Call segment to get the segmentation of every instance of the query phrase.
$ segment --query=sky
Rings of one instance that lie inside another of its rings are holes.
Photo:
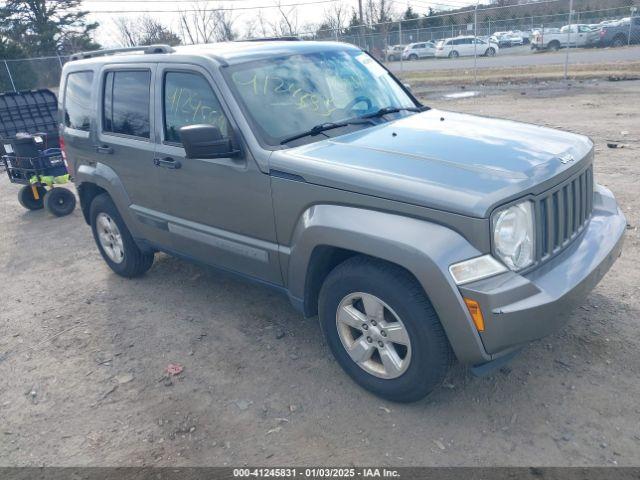
[[[118,35],[113,19],[123,16],[134,19],[147,14],[161,21],[175,31],[178,30],[178,12],[205,5],[212,8],[234,9],[231,13],[234,23],[234,27],[241,35],[245,33],[247,23],[256,18],[259,10],[267,21],[274,21],[281,15],[278,9],[273,7],[280,3],[284,11],[291,16],[297,15],[297,22],[299,26],[320,24],[326,10],[331,9],[335,3],[339,2],[347,8],[349,18],[353,9],[358,9],[358,0],[201,0],[197,1],[189,0],[83,0],[82,7],[91,13],[90,17],[101,24],[96,36],[99,43],[107,47],[118,46]],[[392,10],[400,15],[410,4],[414,11],[420,14],[427,13],[430,6],[436,10],[443,10],[461,7],[475,3],[475,0],[386,0],[390,2]],[[297,6],[292,4],[303,4]]]

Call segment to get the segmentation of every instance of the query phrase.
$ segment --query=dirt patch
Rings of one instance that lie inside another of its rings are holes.
[[[559,333],[526,347],[508,366],[488,377],[476,378],[459,365],[454,368],[444,386],[422,402],[401,406],[377,399],[353,384],[330,357],[315,320],[304,321],[282,295],[160,254],[147,276],[129,281],[112,274],[101,259],[79,210],[67,218],[52,218],[44,212],[26,212],[17,204],[17,188],[0,178],[0,436],[0,465],[275,465],[279,464],[482,465],[639,465],[640,461],[640,336],[637,329],[640,312],[640,163],[640,86],[638,82],[602,82],[577,87],[484,89],[478,97],[447,101],[440,92],[425,92],[427,103],[448,109],[538,123],[589,135],[596,141],[596,179],[614,191],[629,221],[623,255]],[[619,142],[618,149],[605,146],[612,138]],[[181,365],[183,371],[167,370],[168,364]]]
[[[480,68],[475,76],[472,68],[466,69],[434,70],[430,71],[410,72],[399,74],[403,80],[418,88],[435,85],[449,85],[472,84],[476,82],[489,85],[503,85],[508,82],[517,83],[527,83],[533,81],[551,81],[564,79],[564,65],[551,65],[512,66],[495,68]],[[568,80],[604,79],[625,80],[635,80],[640,79],[640,61],[633,61],[629,62],[616,62],[596,64],[570,64],[568,71]]]

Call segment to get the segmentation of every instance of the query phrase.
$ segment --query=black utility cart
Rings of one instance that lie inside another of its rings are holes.
[[[69,215],[74,209],[76,204],[75,195],[68,189],[55,187],[61,184],[68,183],[70,179],[59,143],[57,128],[57,100],[54,94],[48,90],[31,91],[0,94],[0,145],[1,165],[6,171],[10,182],[23,185],[18,194],[18,199],[21,205],[30,210],[45,208],[51,213],[57,216]]]

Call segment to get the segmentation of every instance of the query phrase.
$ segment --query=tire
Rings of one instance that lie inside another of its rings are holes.
[[[491,57],[495,56],[496,52],[494,48],[491,47],[487,49],[484,56]]]
[[[93,235],[99,250],[106,263],[116,274],[128,278],[138,277],[147,272],[154,262],[154,252],[143,252],[137,245],[108,194],[104,193],[94,197],[90,207],[90,219]]]
[[[408,57],[410,61],[414,61],[419,59],[418,55],[414,54],[410,54],[412,55],[408,55],[410,56]]]
[[[621,35],[617,35],[612,41],[612,47],[621,47],[627,45],[627,39]]]
[[[459,57],[459,53],[456,51],[454,50],[450,52],[448,56],[450,57],[448,58],[457,58]]]
[[[38,186],[36,188],[38,192],[39,198],[37,199],[34,197],[32,187],[31,185],[24,185],[20,190],[18,194],[18,200],[21,206],[29,210],[38,210],[44,208],[44,198],[47,194],[47,190],[43,187]]]
[[[420,285],[408,272],[392,264],[364,256],[357,256],[349,259],[336,267],[327,277],[321,289],[319,299],[319,319],[328,344],[336,360],[347,374],[363,388],[383,398],[398,402],[412,402],[423,398],[441,383],[453,361],[453,353],[441,324],[435,311]],[[345,308],[358,311],[368,323],[372,317],[365,315],[364,301],[367,297],[370,303],[378,299],[382,304],[383,320],[376,324],[372,320],[365,331],[363,327],[353,328],[342,322],[342,318],[354,319],[348,315],[344,317]],[[382,360],[381,352],[390,352],[391,347],[402,364],[401,368],[390,369],[391,374],[386,377],[381,371],[371,372],[379,366],[388,371]],[[363,362],[357,362],[349,355],[346,345],[353,339],[353,345],[361,343],[372,352]],[[398,334],[398,326],[403,327],[409,341],[407,346],[393,343],[384,329],[391,329],[390,325],[395,325],[395,338]],[[394,344],[383,343],[380,348],[376,346],[381,339]],[[358,336],[354,339],[347,338],[355,332]],[[393,318],[400,319],[399,323],[392,323]]]
[[[47,192],[44,198],[44,208],[50,213],[58,217],[69,215],[75,209],[76,203],[76,198],[74,194],[65,188],[53,188]]]
[[[560,48],[560,43],[557,41],[553,41],[549,43],[547,48],[551,51],[558,51]]]

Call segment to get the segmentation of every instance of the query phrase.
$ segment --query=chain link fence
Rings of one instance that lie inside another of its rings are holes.
[[[640,17],[637,0],[610,0],[606,2],[593,2],[589,0],[521,0],[519,5],[501,6],[479,4],[459,9],[388,22],[335,29],[321,29],[297,34],[301,39],[349,42],[369,52],[406,80],[430,83],[462,83],[535,77],[548,78],[595,75],[605,73],[609,75],[631,75],[640,73]],[[28,59],[0,59],[0,91],[16,91],[43,88],[57,89],[62,67],[69,57],[54,56]]]

